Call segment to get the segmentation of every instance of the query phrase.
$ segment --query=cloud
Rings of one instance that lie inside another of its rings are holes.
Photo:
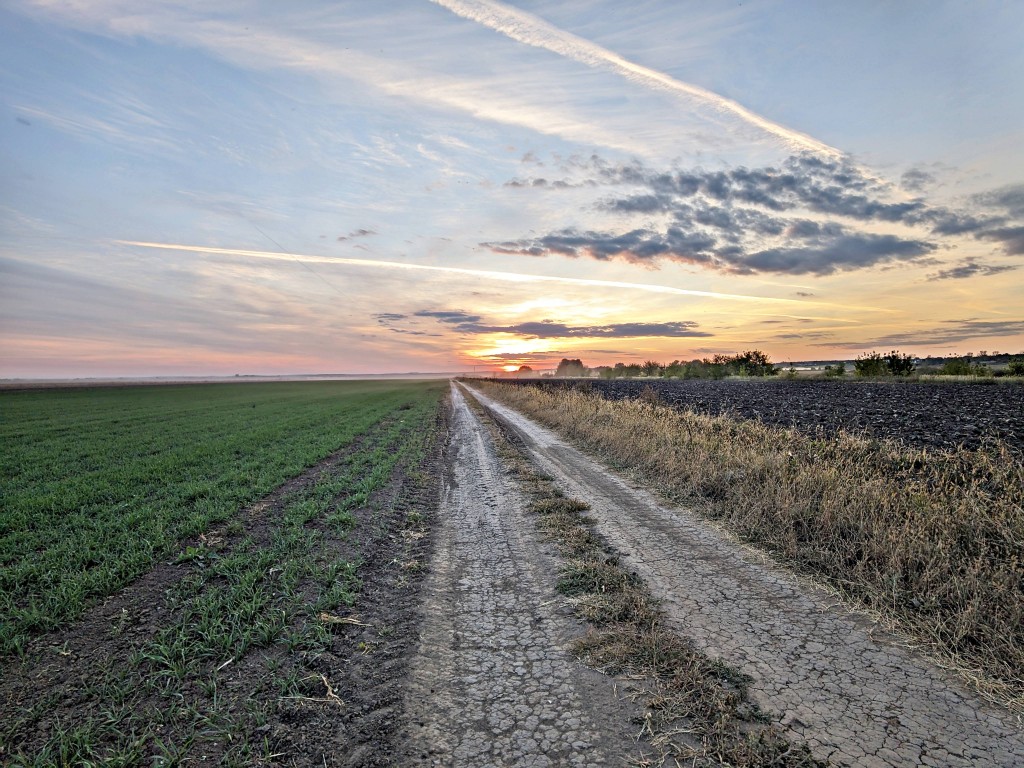
[[[963,279],[978,276],[989,276],[1018,269],[1018,265],[993,265],[981,263],[975,258],[966,258],[959,265],[933,273],[928,276],[928,281],[934,281],[950,279]]]
[[[679,322],[645,323],[622,323],[597,326],[588,326],[574,327],[559,323],[547,322],[532,322],[507,327],[506,332],[541,338],[585,337],[590,338],[625,338],[648,337],[683,338],[708,337],[713,334],[697,330],[697,323],[687,321]]]
[[[1020,255],[1024,254],[1024,226],[1014,226],[994,229],[977,233],[976,237],[980,239],[996,240],[1002,243],[1006,253],[1012,255]]]
[[[1024,184],[1016,184],[1007,186],[975,195],[973,199],[977,204],[991,208],[1003,209],[1010,215],[1016,218],[1024,218]]]
[[[559,74],[546,71],[548,62],[537,62],[533,83],[520,68],[466,68],[463,61],[470,40],[455,40],[437,19],[436,9],[405,8],[399,25],[389,4],[366,4],[366,9],[352,8],[317,15],[317,21],[310,24],[311,14],[281,15],[271,3],[265,12],[236,2],[214,8],[200,3],[140,3],[129,0],[92,0],[88,3],[26,2],[20,3],[28,13],[42,15],[107,36],[173,43],[196,49],[248,70],[301,73],[319,83],[328,99],[345,106],[353,97],[352,82],[366,87],[364,100],[375,100],[382,94],[416,104],[419,111],[448,110],[498,124],[518,126],[546,135],[635,154],[650,153],[650,147],[634,135],[635,119],[627,112],[619,125],[594,120],[594,113],[579,100],[571,101],[547,84]],[[101,124],[65,115],[63,106],[51,115],[35,115],[66,130],[121,141],[121,126],[116,120]],[[376,139],[363,147],[367,163],[405,167],[411,164],[385,140]],[[389,45],[399,47],[405,42],[410,46],[411,56],[390,56],[358,31],[366,25],[386,26]],[[422,40],[446,42],[427,56],[417,46]]]
[[[438,311],[423,310],[413,313],[417,317],[425,317],[435,319],[442,323],[464,325],[470,325],[479,322],[482,318],[478,315],[473,315],[459,310],[451,311]]]
[[[904,172],[900,179],[900,183],[903,188],[915,192],[919,192],[935,181],[934,175],[919,168],[911,168]]]
[[[645,219],[644,226],[622,232],[566,229],[523,239],[480,243],[494,252],[538,257],[551,255],[600,260],[616,259],[655,268],[661,261],[672,261],[738,274],[766,273],[821,276],[894,264],[926,264],[944,244],[939,238],[968,234],[1002,243],[1007,254],[1024,254],[1024,226],[1008,226],[1006,217],[929,205],[924,199],[895,199],[893,186],[865,174],[848,160],[804,154],[790,157],[777,166],[718,170],[690,169],[654,170],[637,161],[613,166],[596,156],[570,159],[565,168],[586,174],[594,185],[633,188],[598,201],[598,210]],[[977,198],[986,205],[1012,213],[1024,207],[1024,186],[1002,188]],[[871,231],[888,225],[921,228],[921,236]]]
[[[607,260],[618,258],[635,263],[652,263],[661,258],[691,263],[705,263],[711,260],[711,250],[716,244],[715,238],[699,233],[688,233],[677,227],[671,227],[664,233],[640,229],[617,235],[587,231],[566,230],[531,241],[518,241],[502,243],[483,243],[494,251],[500,253],[542,256],[552,254],[574,257],[586,256],[598,260]]]
[[[750,273],[761,272],[825,275],[854,270],[891,262],[912,261],[935,250],[936,246],[922,241],[901,239],[892,235],[862,234],[842,235],[821,246],[769,249],[754,253],[736,260],[733,271]]]
[[[707,337],[713,334],[699,330],[697,323],[690,321],[658,322],[636,322],[583,326],[573,326],[550,320],[535,321],[508,325],[485,324],[480,316],[457,310],[422,310],[414,313],[416,317],[432,318],[438,321],[452,326],[456,332],[468,334],[486,334],[501,333],[514,334],[531,338],[630,338],[645,337],[688,338]]]
[[[1012,336],[1024,334],[1024,320],[994,321],[973,319],[945,321],[939,326],[923,330],[889,334],[863,342],[825,343],[817,345],[840,347],[850,349],[891,348],[909,345],[917,345],[933,347],[940,344],[961,342],[977,338]]]
[[[361,228],[342,236],[338,236],[337,241],[341,242],[350,240],[352,239],[376,235],[377,231]]]
[[[806,340],[830,338],[834,336],[834,333],[826,331],[817,331],[815,332],[778,334],[772,338],[783,340]]]
[[[673,210],[680,200],[703,199],[706,204],[726,205],[730,204],[755,205],[778,213],[799,209],[865,221],[897,222],[911,220],[927,208],[922,200],[901,201],[895,202],[883,199],[889,191],[888,186],[868,176],[848,159],[823,158],[807,154],[790,156],[780,166],[749,169],[744,167],[715,171],[700,170],[663,172],[649,169],[637,162],[618,166],[595,165],[594,170],[598,180],[606,184],[643,186],[651,191],[647,194],[607,203],[609,209],[645,206],[649,209]]]
[[[119,342],[127,349],[164,345],[186,345],[198,349],[244,352],[253,346],[247,332],[259,327],[269,340],[284,326],[299,327],[309,320],[300,313],[286,317],[276,313],[281,310],[263,305],[251,292],[226,290],[219,293],[217,301],[201,301],[194,276],[188,276],[190,291],[161,290],[183,276],[172,268],[165,269],[151,287],[124,284],[97,274],[87,274],[66,268],[0,256],[0,324],[9,340],[19,336],[34,339],[80,339],[84,346],[110,337],[110,328],[117,328]]]
[[[304,264],[321,264],[339,267],[356,267],[385,270],[417,272],[421,271],[465,276],[473,278],[515,283],[559,284],[606,289],[615,288],[670,295],[701,296],[739,301],[779,303],[805,303],[798,300],[685,289],[655,284],[566,277],[486,270],[371,259],[346,258],[253,250],[139,241],[113,240],[115,244],[144,248],[241,257],[277,261],[292,261]]]
[[[614,72],[640,86],[684,98],[690,103],[711,108],[717,114],[746,127],[753,127],[794,151],[808,151],[832,157],[842,156],[838,150],[822,142],[769,120],[734,101],[706,89],[676,79],[666,74],[632,62],[607,49],[559,28],[528,12],[491,0],[432,0],[454,13],[488,27],[518,42],[552,52],[591,67]]]
[[[940,209],[923,212],[918,220],[930,223],[934,234],[947,236],[978,232],[1003,222],[1004,218],[981,217],[974,215]]]
[[[685,231],[678,227],[669,227],[664,233],[640,228],[620,235],[569,230],[530,240],[482,244],[499,253],[539,256],[560,255],[576,258],[587,257],[599,260],[619,259],[652,267],[660,260],[699,265],[737,274],[769,273],[826,275],[894,262],[913,262],[937,249],[935,245],[919,240],[906,240],[892,235],[864,234],[848,234],[826,237],[812,245],[772,248],[748,253],[738,245],[719,246],[714,236],[698,231]]]

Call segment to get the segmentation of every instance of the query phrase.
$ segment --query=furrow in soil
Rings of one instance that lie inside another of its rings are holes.
[[[577,663],[565,648],[582,630],[554,589],[557,567],[551,547],[539,540],[532,520],[524,513],[529,503],[502,469],[489,433],[468,407],[459,389],[452,387],[453,416],[448,467],[436,532],[435,553],[425,583],[420,647],[412,662],[406,697],[407,724],[402,765],[489,766],[583,766],[620,765],[637,750],[628,729],[636,707],[618,697],[612,680]]]
[[[807,740],[816,756],[844,766],[1007,766],[1024,764],[1024,733],[1014,715],[968,691],[960,681],[876,626],[866,618],[719,533],[683,509],[669,507],[515,411],[477,393],[478,399],[519,436],[533,462],[568,493],[590,504],[597,527],[662,602],[672,626],[707,652],[752,675],[751,694],[760,706],[775,713],[796,739]]]

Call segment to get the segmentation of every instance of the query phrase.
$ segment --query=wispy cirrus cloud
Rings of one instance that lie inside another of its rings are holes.
[[[644,283],[566,277],[486,270],[371,259],[342,258],[290,253],[179,244],[137,241],[117,240],[118,244],[143,248],[244,257],[277,261],[293,261],[303,263],[416,272],[421,271],[460,275],[514,283],[544,283],[622,289],[681,296],[700,296],[741,301],[794,304],[809,303],[793,299],[754,296],[685,289],[672,286]]]
[[[610,120],[598,121],[584,100],[567,99],[554,84],[560,76],[535,65],[529,79],[521,69],[503,68],[475,70],[461,66],[461,56],[451,53],[471,47],[475,41],[457,38],[444,48],[435,48],[423,56],[424,39],[433,45],[436,35],[449,36],[424,10],[404,8],[407,25],[395,25],[385,6],[367,6],[358,13],[338,11],[290,15],[270,8],[256,14],[243,8],[215,9],[198,4],[140,3],[129,0],[98,0],[93,3],[61,3],[25,0],[19,4],[35,16],[43,15],[107,35],[183,44],[251,71],[301,73],[321,85],[323,93],[334,102],[345,103],[352,97],[352,83],[364,87],[364,100],[377,103],[383,94],[418,106],[420,120],[428,119],[421,110],[446,110],[468,117],[528,130],[584,144],[646,156],[651,149],[634,137],[636,122],[631,114],[623,115],[625,126],[612,126]],[[411,161],[387,145],[372,143],[365,148],[368,162],[404,167]],[[370,47],[354,31],[361,23],[369,27],[388,26],[393,50]],[[415,29],[402,40],[399,29]],[[394,54],[409,49],[410,56]]]
[[[916,345],[928,347],[945,344],[962,342],[981,338],[1010,337],[1024,333],[1024,320],[993,320],[967,319],[965,320],[949,320],[929,328],[882,335],[865,341],[831,342],[819,345],[855,349]]]
[[[734,121],[756,129],[782,143],[791,151],[810,151],[832,157],[841,157],[840,151],[818,140],[772,121],[721,95],[629,60],[606,48],[557,27],[530,13],[494,0],[431,0],[456,14],[486,26],[521,43],[550,51],[588,66],[611,71],[642,87],[670,93],[712,110]]]

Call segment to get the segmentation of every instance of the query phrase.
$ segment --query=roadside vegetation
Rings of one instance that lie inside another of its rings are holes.
[[[748,697],[749,677],[718,659],[710,658],[688,641],[666,628],[662,611],[641,580],[623,566],[586,516],[587,504],[565,496],[551,480],[538,474],[515,445],[515,437],[472,398],[468,400],[491,430],[498,452],[531,497],[531,510],[539,529],[558,546],[563,561],[556,588],[572,602],[576,615],[591,625],[589,633],[573,642],[572,649],[584,663],[607,674],[628,679],[634,687],[633,695],[645,705],[640,735],[660,754],[656,764],[747,767],[816,768],[825,764],[814,759],[807,744],[791,742]]]
[[[894,350],[884,355],[876,352],[867,353],[858,357],[854,364],[856,375],[864,377],[895,376],[909,376],[914,373],[916,366],[913,356]]]
[[[169,556],[181,539],[198,535],[356,437],[399,406],[423,399],[423,384],[350,382],[254,384],[43,390],[0,394],[0,570],[0,656],[21,652],[29,635],[62,627],[87,607],[148,570],[158,559]]]
[[[0,730],[0,763],[16,766],[87,765],[179,765],[192,762],[245,766],[285,762],[317,764],[331,751],[357,748],[357,723],[371,707],[359,701],[381,664],[395,626],[368,621],[363,596],[364,580],[374,578],[375,602],[409,600],[408,588],[418,572],[429,508],[416,503],[436,495],[436,466],[429,464],[443,434],[438,412],[447,384],[389,382],[188,388],[81,392],[81,409],[67,409],[93,441],[68,453],[96,457],[104,434],[118,433],[120,448],[93,459],[100,486],[150,502],[146,515],[132,515],[113,498],[108,515],[98,495],[88,508],[103,526],[60,530],[94,552],[95,564],[47,559],[28,606],[61,612],[50,628],[20,621],[6,637],[21,657],[6,657],[0,691],[6,703]],[[122,550],[146,553],[118,576],[130,585],[115,594],[117,580],[101,582],[109,600],[87,612],[90,595],[71,588],[102,562],[114,570]],[[45,420],[24,432],[39,451],[62,444]],[[6,535],[7,556],[24,574],[33,554],[16,548],[36,539]],[[181,498],[199,477],[208,490],[206,516]],[[57,526],[56,511],[22,505],[22,520]],[[40,411],[58,414],[65,392],[32,399]],[[121,489],[120,457],[125,456],[136,488]],[[146,464],[144,447],[158,447],[166,461]],[[21,594],[4,583],[3,598],[16,606]],[[19,500],[35,498],[22,472]],[[380,740],[380,724],[374,720],[364,741]],[[16,579],[5,559],[5,578]],[[122,417],[133,426],[119,432]]]
[[[1024,501],[1024,463],[1020,454],[1001,442],[973,450],[927,451],[841,433],[812,435],[755,422],[676,411],[659,403],[655,390],[636,400],[611,402],[595,394],[568,388],[546,388],[479,382],[484,392],[537,419],[660,490],[665,495],[724,525],[734,533],[892,621],[973,678],[978,686],[1019,711],[1024,708]]]

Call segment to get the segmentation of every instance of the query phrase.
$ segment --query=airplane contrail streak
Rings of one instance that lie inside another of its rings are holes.
[[[368,259],[340,257],[336,258],[288,253],[138,241],[114,240],[119,244],[139,247],[200,253],[240,256],[281,261],[297,261],[309,263],[411,271],[424,271],[484,278],[506,282],[523,283],[551,283],[606,288],[617,288],[643,291],[662,294],[696,296],[751,302],[773,302],[805,305],[820,305],[824,303],[803,300],[743,295],[686,289],[663,285],[506,272]]]
[[[711,107],[719,113],[736,118],[769,134],[785,143],[791,150],[810,151],[836,158],[843,156],[841,151],[809,136],[776,123],[725,97],[695,85],[678,80],[669,75],[628,60],[612,51],[557,27],[530,13],[493,0],[430,0],[455,14],[483,25],[519,42],[535,47],[545,49],[592,67],[615,71],[632,82],[654,89],[686,96]]]

